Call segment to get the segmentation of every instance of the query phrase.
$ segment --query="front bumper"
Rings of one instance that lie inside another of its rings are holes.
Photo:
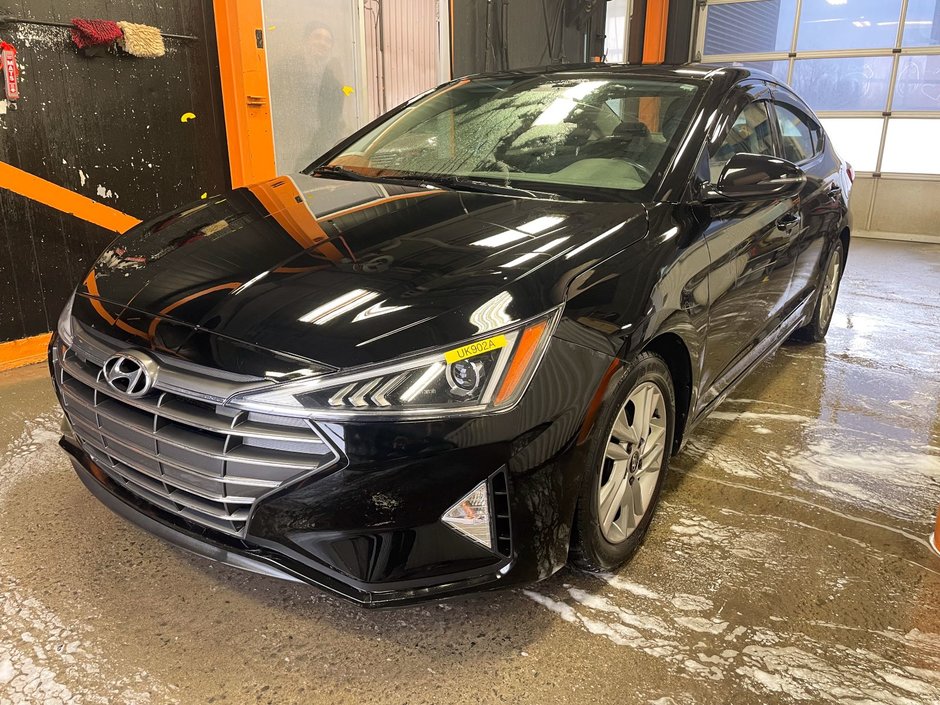
[[[434,536],[421,538],[421,529],[382,531],[362,529],[351,532],[325,531],[316,533],[316,541],[305,531],[299,536],[289,530],[275,539],[263,535],[263,529],[242,539],[211,530],[165,512],[118,485],[81,447],[66,427],[59,445],[66,451],[79,478],[90,492],[117,515],[171,544],[197,555],[248,571],[282,579],[310,584],[366,607],[401,605],[431,599],[441,599],[473,591],[500,588],[505,584],[538,579],[524,568],[513,570],[518,563],[512,556],[499,556],[475,545],[444,526],[424,527],[424,532]],[[349,575],[357,566],[370,565],[378,574],[403,574],[402,578],[368,582]],[[418,554],[431,550],[441,552],[431,565],[446,572],[430,574]],[[336,561],[345,571],[315,558],[314,553],[329,553],[326,547],[331,547]],[[409,574],[408,562],[423,569]],[[465,568],[455,572],[446,570],[455,566]],[[360,557],[356,553],[357,546],[365,551]],[[280,517],[280,509],[272,513]]]
[[[290,581],[307,583],[366,607],[401,606],[430,599],[441,599],[473,591],[501,587],[500,580],[509,571],[509,561],[497,571],[490,571],[473,576],[455,576],[446,582],[401,584],[394,588],[355,581],[325,566],[317,566],[220,534],[203,531],[187,522],[176,520],[124,490],[111,480],[69,436],[65,434],[59,444],[67,452],[79,478],[92,495],[120,517],[171,544],[193,554],[250,572]]]
[[[534,581],[550,575],[565,564],[584,448],[575,442],[589,397],[610,361],[581,347],[559,341],[551,349],[521,405],[507,414],[459,421],[412,424],[362,424],[333,428],[332,433],[343,436],[344,459],[328,470],[292,483],[256,503],[242,535],[231,535],[164,510],[121,485],[89,455],[67,426],[61,443],[86,487],[115,513],[180,548],[229,565],[275,577],[308,583],[367,607],[401,605]],[[500,531],[510,539],[486,549],[439,521],[443,512],[484,479],[492,485],[500,481],[508,499],[508,515]],[[581,371],[573,380],[570,369]]]

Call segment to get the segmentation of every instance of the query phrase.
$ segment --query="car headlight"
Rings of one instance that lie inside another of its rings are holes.
[[[315,417],[324,419],[359,417],[372,418],[384,416],[411,418],[431,418],[455,414],[468,414],[504,410],[514,405],[523,394],[546,349],[560,312],[557,308],[550,313],[510,328],[405,361],[371,366],[278,385],[238,395],[228,401],[231,406],[252,411]]]
[[[66,346],[70,347],[73,341],[72,324],[72,316],[71,316],[75,295],[73,291],[62,311],[57,324],[57,331],[60,339]]]

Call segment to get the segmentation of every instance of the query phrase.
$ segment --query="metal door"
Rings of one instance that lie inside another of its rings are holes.
[[[369,103],[370,117],[375,117],[450,78],[447,3],[440,0],[365,0],[364,7],[366,70],[369,87]]]

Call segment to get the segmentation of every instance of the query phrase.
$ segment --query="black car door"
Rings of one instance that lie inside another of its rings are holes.
[[[831,234],[841,221],[845,208],[845,201],[842,197],[839,177],[840,161],[826,143],[824,131],[809,109],[790,91],[780,86],[773,86],[773,103],[782,157],[800,166],[806,174],[806,183],[800,196],[801,223],[793,243],[795,264],[788,294],[788,307],[795,308],[814,290],[822,263],[827,234]]]
[[[800,226],[800,210],[796,199],[779,199],[774,201],[732,202],[707,206],[705,239],[711,261],[708,280],[710,308],[703,361],[701,405],[709,404],[746,366],[748,353],[778,325],[786,302],[793,266],[793,241]],[[733,154],[742,152],[778,156],[778,149],[769,85],[757,81],[748,81],[731,94],[723,116],[716,120],[717,132],[709,140],[699,171],[701,180],[714,183]]]

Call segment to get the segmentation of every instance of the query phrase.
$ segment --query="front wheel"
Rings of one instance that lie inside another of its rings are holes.
[[[577,508],[571,556],[572,562],[580,568],[597,571],[615,568],[629,558],[640,545],[654,513],[668,465],[675,427],[675,400],[672,380],[666,363],[656,354],[648,352],[640,354],[629,372],[620,383],[608,406],[596,423],[588,456],[590,465],[586,470]]]
[[[830,254],[823,272],[819,291],[813,316],[810,322],[793,333],[792,339],[810,342],[820,342],[824,340],[830,326],[839,290],[843,270],[844,258],[844,249],[841,241],[837,241]]]

